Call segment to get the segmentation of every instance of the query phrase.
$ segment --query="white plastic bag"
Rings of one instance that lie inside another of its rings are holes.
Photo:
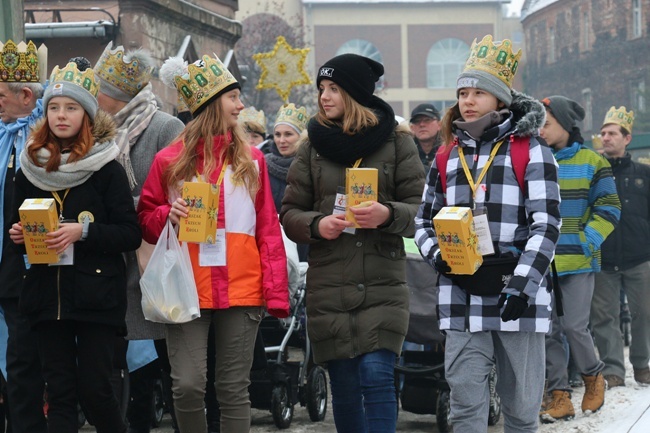
[[[140,280],[142,299],[141,303],[145,319],[154,322],[172,324],[185,323],[200,317],[199,299],[193,274],[188,250],[186,242],[181,246],[177,238],[171,221],[168,220],[154,249],[150,259]]]

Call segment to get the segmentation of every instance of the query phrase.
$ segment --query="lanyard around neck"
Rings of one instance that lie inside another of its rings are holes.
[[[478,187],[485,176],[493,160],[503,141],[502,140],[495,144],[486,162],[479,175],[479,176],[475,182],[472,174],[465,160],[463,149],[459,144],[458,149],[459,157],[460,161],[468,181],[470,187],[472,191],[472,199],[475,200],[476,192]]]
[[[228,159],[225,159],[221,169],[220,174],[217,181],[216,186],[219,187],[223,181],[228,164]],[[202,179],[201,174],[200,174],[197,169],[196,174],[197,178],[200,182]]]
[[[70,191],[70,188],[69,188],[65,190],[65,192],[62,199],[56,190],[51,192],[54,198],[59,205],[59,211],[60,209],[59,216],[59,220],[63,222],[63,208],[64,202],[67,196]]]

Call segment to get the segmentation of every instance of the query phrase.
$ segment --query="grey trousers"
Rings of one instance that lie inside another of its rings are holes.
[[[650,262],[645,262],[628,270],[615,272],[603,271],[596,275],[596,284],[591,309],[591,318],[592,328],[601,360],[606,364],[602,374],[614,374],[620,377],[625,378],[624,351],[622,337],[620,330],[620,288],[624,289],[627,296],[632,319],[631,328],[630,362],[635,369],[647,368],[650,360]]]
[[[590,314],[590,308],[594,289],[595,273],[582,273],[559,277],[559,281],[562,292],[564,312],[563,317],[557,317],[555,306],[553,307],[552,318],[553,322],[551,331],[546,337],[546,374],[548,383],[547,390],[569,390],[567,362],[567,354],[563,342],[562,334],[564,334],[577,369],[581,374],[592,376],[603,370],[604,364],[596,355],[593,339],[588,327]]]
[[[262,313],[262,307],[233,307],[225,310],[201,310],[201,317],[193,321],[177,325],[166,325],[166,336],[171,373],[175,412],[179,429],[183,433],[207,433],[204,397],[207,378],[207,347],[209,327],[214,325],[216,354],[216,392],[221,412],[221,431],[231,433],[246,433],[250,431],[251,406],[248,390],[255,340]]]
[[[501,399],[502,411],[504,418],[504,433],[534,433],[538,431],[538,415],[542,400],[544,381],[544,333],[495,331],[477,332],[446,331],[445,354],[445,365],[446,377],[451,389],[451,421],[454,433],[486,433],[489,407],[488,375],[496,362],[498,379],[496,388]]]

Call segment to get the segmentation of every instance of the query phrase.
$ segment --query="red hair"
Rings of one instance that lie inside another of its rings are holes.
[[[37,153],[40,149],[44,148],[50,152],[50,156],[45,165],[46,172],[58,171],[61,159],[61,155],[62,145],[58,137],[53,134],[49,126],[47,119],[41,126],[31,134],[31,141],[27,151],[28,156],[35,165],[42,167],[37,158]],[[71,146],[68,147],[70,154],[67,162],[73,162],[82,158],[86,155],[94,144],[94,139],[92,131],[93,124],[88,114],[84,112],[84,117],[80,129]]]

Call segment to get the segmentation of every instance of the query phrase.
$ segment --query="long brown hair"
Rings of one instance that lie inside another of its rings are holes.
[[[28,156],[36,166],[44,167],[38,160],[37,153],[40,149],[44,148],[50,152],[50,156],[44,166],[46,170],[46,172],[58,171],[61,160],[62,148],[61,140],[51,131],[48,120],[44,119],[43,124],[30,135],[31,140],[27,152]],[[65,148],[71,152],[67,162],[73,162],[82,159],[90,150],[94,144],[94,138],[92,130],[93,124],[87,112],[84,114],[80,129],[71,146]]]
[[[461,115],[458,100],[454,105],[447,110],[441,121],[441,141],[444,146],[448,146],[452,144],[454,139],[453,128],[453,122],[461,117]]]
[[[319,109],[315,119],[322,125],[328,127],[335,125],[341,126],[342,132],[348,135],[353,135],[364,129],[375,126],[379,123],[379,121],[373,110],[360,104],[355,100],[341,87],[337,85],[339,91],[342,97],[343,107],[343,117],[341,121],[333,121],[327,118],[320,98],[321,92],[319,88],[318,99],[318,105]]]
[[[227,119],[222,110],[219,97],[213,101],[195,118],[187,124],[180,137],[183,141],[183,147],[180,153],[171,162],[165,171],[163,177],[168,187],[174,189],[178,189],[178,181],[190,181],[196,173],[197,147],[200,143],[204,143],[203,149],[204,163],[203,171],[204,179],[208,179],[217,166],[227,159],[233,169],[232,179],[235,184],[242,183],[246,186],[253,200],[259,188],[259,172],[252,159],[250,149],[243,136],[243,131],[240,127],[230,128]],[[229,131],[232,135],[232,141],[222,146],[216,155],[212,144],[216,136],[222,135],[226,136]]]

